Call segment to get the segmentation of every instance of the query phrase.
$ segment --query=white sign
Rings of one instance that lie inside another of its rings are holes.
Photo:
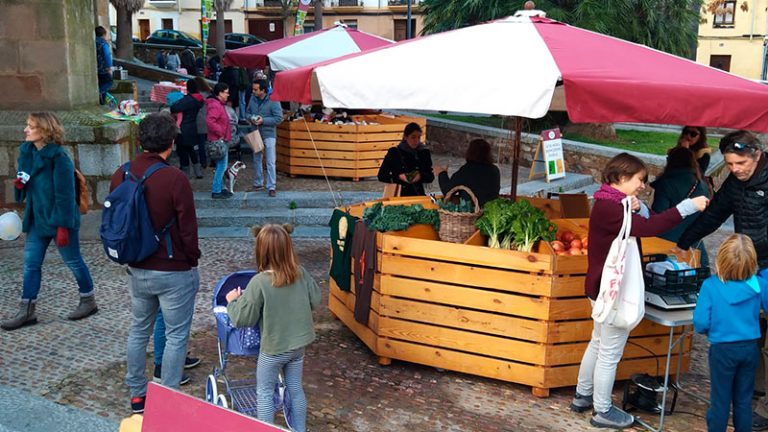
[[[547,181],[565,177],[565,166],[562,143],[561,133],[559,129],[544,130],[541,135],[542,136],[544,159]]]
[[[269,31],[271,32],[275,32],[275,24],[274,22],[270,22],[269,25]]]

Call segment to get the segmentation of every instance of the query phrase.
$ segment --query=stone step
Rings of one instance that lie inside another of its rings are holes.
[[[235,211],[229,208],[208,208],[197,210],[198,227],[232,227],[247,228],[254,225],[261,225],[269,223],[290,223],[296,226],[327,226],[333,210],[332,208],[299,208],[294,211],[286,209],[276,209],[272,208],[262,209],[239,209]]]
[[[250,238],[252,235],[249,227],[200,227],[198,230],[198,236],[201,238]],[[328,226],[313,225],[311,226],[308,225],[304,226],[295,226],[291,236],[294,238],[330,238],[330,230]]]
[[[586,196],[592,197],[596,191],[600,188],[600,183],[594,183],[584,186],[565,191],[562,193],[571,194],[584,193],[588,195]]]
[[[349,205],[381,198],[381,192],[356,192],[348,191],[331,193],[325,192],[279,191],[276,197],[268,197],[266,190],[257,192],[236,192],[231,199],[212,199],[210,192],[195,192],[194,195],[196,208],[200,210],[209,208],[224,209],[288,209],[291,202],[295,203],[297,209],[318,208],[332,209],[337,206]]]
[[[545,196],[549,192],[553,192],[557,193],[576,189],[588,186],[595,182],[591,175],[572,173],[567,173],[564,178],[554,180],[548,183],[543,179],[537,179],[518,184],[516,193],[520,196]],[[511,187],[502,187],[500,194],[509,194]]]
[[[119,425],[102,417],[71,407],[55,403],[51,401],[20,390],[0,385],[0,431],[15,432],[63,432],[67,431],[90,432],[103,432],[118,431]]]

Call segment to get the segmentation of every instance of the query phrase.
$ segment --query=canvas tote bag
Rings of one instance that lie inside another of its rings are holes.
[[[604,264],[600,285],[600,291],[593,307],[592,318],[597,322],[631,330],[642,320],[645,311],[644,294],[644,283],[641,259],[636,237],[630,236],[632,222],[631,197],[626,197],[622,202],[624,217],[620,231],[611,244],[607,258]]]
[[[258,129],[256,129],[251,132],[243,136],[243,138],[249,146],[252,149],[253,153],[258,153],[264,150],[264,146],[262,138]]]

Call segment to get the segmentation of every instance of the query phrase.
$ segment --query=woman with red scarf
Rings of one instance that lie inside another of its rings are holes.
[[[584,291],[593,304],[599,292],[603,267],[608,255],[611,244],[620,231],[624,216],[622,200],[627,197],[631,197],[634,213],[632,217],[631,237],[650,237],[662,234],[681,222],[684,217],[703,210],[709,201],[706,197],[687,198],[675,206],[659,214],[651,214],[646,206],[637,199],[636,195],[644,189],[648,170],[641,160],[627,153],[621,153],[609,161],[602,174],[602,185],[594,195],[595,201],[589,223],[589,246],[588,267]],[[595,410],[589,423],[596,427],[620,429],[632,426],[635,417],[612,405],[611,396],[618,362],[621,358],[630,330],[595,321],[592,336],[581,363],[576,391],[571,407],[572,411],[581,412],[591,409]]]

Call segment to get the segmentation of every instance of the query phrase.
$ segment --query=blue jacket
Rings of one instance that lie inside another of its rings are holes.
[[[109,73],[108,69],[113,67],[112,55],[110,45],[105,39],[100,37],[96,37],[97,63],[97,74],[104,74]]]
[[[272,138],[276,138],[276,126],[283,121],[283,113],[279,103],[270,100],[269,94],[264,99],[260,99],[254,96],[252,96],[246,110],[246,119],[249,119],[253,116],[262,116],[263,122],[259,128],[262,139]]]
[[[80,223],[80,216],[78,203],[76,203],[74,166],[68,155],[61,146],[51,143],[39,150],[30,142],[23,142],[20,147],[20,152],[17,163],[18,171],[23,171],[31,175],[23,190],[15,189],[15,197],[17,202],[25,202],[25,209],[23,221],[23,231],[28,233],[33,221],[37,233],[42,236],[54,237],[58,227],[73,229],[79,229]]]
[[[693,321],[696,332],[707,334],[710,343],[719,343],[745,341],[759,339],[761,335],[759,323],[760,308],[768,306],[768,283],[763,279],[755,276],[745,281],[731,281],[723,282],[716,276],[712,276],[703,282],[700,292],[698,301],[693,314]]]

